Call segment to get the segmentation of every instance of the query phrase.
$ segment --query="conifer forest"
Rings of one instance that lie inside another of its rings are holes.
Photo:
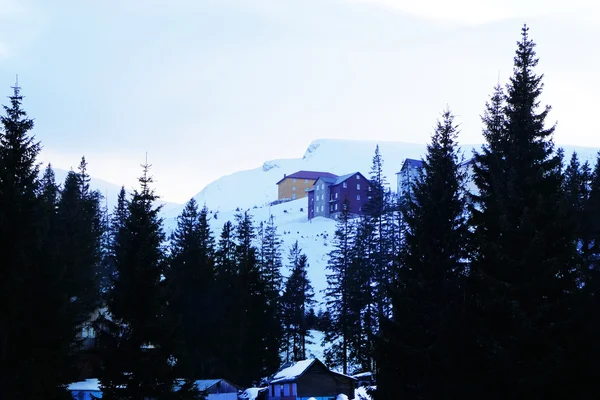
[[[66,387],[81,375],[82,329],[88,327],[98,333],[95,344],[99,360],[95,375],[100,381],[104,400],[187,399],[204,398],[191,382],[205,377],[224,377],[245,387],[259,386],[286,362],[307,359],[308,330],[319,329],[329,345],[322,361],[345,374],[369,370],[377,375],[376,400],[409,399],[591,399],[600,396],[600,153],[595,164],[579,161],[577,154],[566,154],[553,143],[554,125],[551,108],[539,101],[545,85],[528,27],[524,26],[517,41],[512,74],[505,84],[490,85],[489,101],[481,106],[481,129],[485,143],[472,154],[461,154],[457,141],[460,123],[450,108],[443,109],[429,139],[422,169],[408,191],[399,195],[390,191],[379,149],[375,149],[369,178],[374,192],[362,217],[341,213],[327,262],[327,287],[322,305],[317,304],[307,272],[308,258],[299,244],[283,249],[275,220],[257,224],[247,212],[240,211],[232,221],[224,221],[219,233],[211,231],[209,209],[192,199],[185,206],[172,233],[165,230],[153,185],[151,165],[143,164],[135,191],[121,190],[114,209],[107,209],[102,194],[91,188],[86,158],[59,183],[51,165],[39,165],[40,142],[35,139],[34,121],[26,112],[25,88],[14,85],[0,118],[0,399],[72,399]],[[472,158],[470,173],[460,166]],[[289,276],[282,275],[282,266],[289,268]]]

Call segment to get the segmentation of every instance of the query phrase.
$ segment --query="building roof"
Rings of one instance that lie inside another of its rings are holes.
[[[67,390],[72,391],[85,391],[100,392],[100,384],[98,379],[93,378],[91,379],[87,379],[84,381],[75,382],[71,383],[67,386]]]
[[[308,359],[306,360],[298,361],[281,369],[274,375],[270,382],[271,384],[275,383],[279,383],[297,380],[299,378],[313,365],[316,363],[319,363],[329,370],[333,374],[343,376],[355,380],[353,377],[336,372],[331,370],[324,365],[320,360],[316,359]]]
[[[209,389],[218,383],[222,381],[225,381],[232,386],[237,387],[237,385],[233,384],[233,383],[221,378],[222,379],[211,379],[197,380],[194,382],[199,391],[204,391]]]
[[[328,186],[335,183],[338,178],[337,176],[333,177],[319,177],[318,181],[319,180],[321,180],[327,184]]]
[[[275,184],[278,184],[286,179],[290,178],[303,179],[307,179],[316,180],[321,177],[331,177],[336,179],[337,175],[328,172],[312,171],[307,171],[301,170],[289,175],[284,175],[284,177]]]

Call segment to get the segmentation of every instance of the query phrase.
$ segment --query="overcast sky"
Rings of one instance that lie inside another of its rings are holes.
[[[300,157],[313,139],[334,138],[427,142],[438,114],[448,105],[461,123],[461,143],[466,144],[482,142],[480,115],[496,82],[505,83],[512,72],[512,60],[522,25],[527,22],[540,59],[538,72],[545,73],[543,102],[553,106],[549,119],[558,123],[555,139],[560,144],[600,146],[600,129],[596,121],[600,102],[600,6],[591,0],[506,0],[501,2],[478,0],[203,0],[105,0],[100,2],[56,0],[0,0],[0,96],[9,95],[17,73],[26,98],[24,108],[36,120],[35,135],[44,144],[43,159],[60,168],[76,167],[82,154],[89,160],[91,175],[119,184],[133,186],[147,151],[158,192],[165,200],[183,202],[216,178],[239,170],[253,168],[270,159]]]

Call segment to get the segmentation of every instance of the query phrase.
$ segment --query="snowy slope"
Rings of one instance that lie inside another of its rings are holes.
[[[290,248],[296,240],[303,251],[307,256],[309,261],[308,276],[315,290],[315,299],[319,302],[322,298],[322,292],[326,286],[325,267],[327,263],[327,255],[331,249],[331,242],[335,228],[335,221],[324,218],[316,218],[309,222],[307,218],[307,199],[305,198],[276,205],[247,209],[252,217],[256,227],[262,222],[266,223],[272,214],[282,243],[282,252],[284,267],[282,273],[286,277],[290,274],[287,265],[287,256]],[[235,224],[235,215],[238,211],[233,210],[229,211],[219,211],[211,213],[210,224],[214,235],[218,240],[223,224],[227,221],[231,221]],[[171,229],[176,225],[176,217],[165,218],[165,225]]]
[[[339,140],[323,140],[312,141],[302,158],[269,161],[264,163],[262,167],[225,176],[211,183],[195,196],[200,205],[205,204],[217,215],[217,219],[212,218],[211,223],[215,237],[219,236],[223,223],[229,220],[234,221],[235,209],[248,210],[257,226],[261,221],[266,222],[272,213],[283,243],[284,264],[286,264],[288,248],[297,240],[308,257],[309,264],[308,275],[315,289],[316,300],[320,302],[323,298],[322,292],[326,287],[326,273],[327,255],[331,249],[331,242],[335,228],[335,221],[322,218],[316,218],[309,222],[307,218],[307,208],[308,202],[306,198],[272,206],[267,204],[277,199],[277,189],[276,182],[282,178],[284,173],[289,175],[299,170],[328,171],[339,175],[356,171],[361,172],[368,177],[375,148],[378,143],[384,163],[384,172],[392,190],[396,191],[396,176],[405,158],[422,158],[427,150],[425,145],[396,142],[386,142]],[[577,151],[581,160],[588,160],[593,164],[597,153],[600,149],[569,146],[562,146],[565,151],[565,159],[569,159],[573,151]],[[165,226],[168,232],[176,225],[176,215],[181,210],[174,206],[165,220]],[[462,148],[465,158],[471,157],[473,147],[479,149],[480,145],[467,145]],[[289,272],[285,268],[283,272],[286,277]]]

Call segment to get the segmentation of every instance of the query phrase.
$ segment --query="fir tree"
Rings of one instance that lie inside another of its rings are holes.
[[[371,261],[370,265],[364,265],[370,270],[375,289],[374,298],[376,306],[377,318],[380,319],[386,316],[389,303],[387,296],[386,285],[390,279],[390,256],[387,233],[389,220],[386,215],[388,211],[386,189],[387,182],[383,172],[383,159],[379,151],[379,147],[377,144],[373,158],[370,176],[370,185],[368,195],[368,201],[365,207],[365,219],[364,224],[368,225],[363,229],[364,233],[372,235],[373,246],[368,255],[364,253],[361,257],[367,256]],[[374,330],[371,334],[375,334]]]
[[[539,63],[525,25],[514,59],[514,73],[506,87],[506,95],[497,89],[483,119],[486,144],[480,153],[475,154],[474,179],[478,191],[471,209],[474,232],[472,270],[470,285],[476,312],[471,319],[477,333],[475,339],[480,345],[477,360],[472,360],[473,379],[481,393],[492,394],[492,398],[559,396],[570,376],[567,359],[572,343],[567,337],[574,326],[570,315],[575,297],[577,263],[574,243],[575,233],[570,224],[562,190],[561,154],[555,151],[551,138],[555,127],[546,128],[544,123],[551,107],[538,110],[540,96],[543,88],[542,75],[536,75],[533,68]]]
[[[357,327],[359,316],[351,314],[350,305],[352,294],[352,266],[354,254],[353,249],[355,234],[355,229],[349,215],[349,207],[347,199],[342,206],[342,211],[338,220],[334,238],[334,249],[330,252],[327,267],[329,271],[327,275],[326,303],[331,319],[331,325],[327,327],[324,341],[332,344],[324,356],[328,364],[341,366],[344,374],[348,373],[349,356],[352,332]]]
[[[465,217],[464,174],[459,170],[460,160],[456,139],[458,133],[451,111],[445,111],[438,122],[427,151],[422,170],[413,187],[412,195],[403,211],[406,228],[401,256],[402,264],[396,286],[393,290],[393,318],[382,325],[381,339],[378,351],[378,396],[388,399],[399,397],[426,399],[457,398],[453,380],[460,375],[453,373],[458,365],[456,350],[459,325],[457,316],[462,308],[461,281],[464,273],[467,227]]]
[[[153,205],[158,198],[151,188],[152,178],[148,175],[149,165],[144,165],[143,175],[139,178],[140,190],[134,190],[131,201],[127,203],[126,217],[117,231],[113,250],[116,272],[112,288],[108,297],[108,308],[112,323],[104,342],[105,348],[104,367],[100,377],[104,399],[130,398],[134,399],[163,398],[174,395],[175,376],[173,371],[172,338],[165,324],[165,293],[162,282],[165,265],[163,246],[165,236],[162,229],[162,220],[159,216],[160,208]]]
[[[57,265],[47,251],[52,247],[46,241],[50,236],[53,221],[52,212],[56,194],[50,171],[46,171],[41,193],[38,177],[39,171],[36,159],[40,150],[40,145],[31,134],[34,124],[21,107],[23,98],[19,86],[14,86],[9,106],[4,106],[5,115],[0,116],[0,251],[2,255],[0,266],[0,368],[2,372],[0,379],[0,398],[58,398],[69,395],[63,388],[72,378],[68,370],[71,358],[71,343],[74,338],[75,327],[69,324],[69,299]],[[40,331],[40,321],[47,321]]]
[[[291,247],[289,252],[288,263],[291,273],[285,284],[285,288],[281,298],[282,318],[284,327],[283,342],[283,348],[286,355],[286,362],[291,361],[298,361],[306,359],[306,348],[309,326],[308,314],[310,309],[314,316],[314,310],[310,307],[314,302],[314,292],[307,275],[308,262],[305,254],[303,254],[296,241]]]
[[[54,231],[57,256],[56,260],[64,274],[63,279],[69,287],[69,295],[72,300],[71,305],[71,312],[76,324],[82,324],[87,321],[94,310],[100,303],[99,290],[96,275],[101,261],[102,251],[101,242],[103,231],[101,211],[100,206],[101,195],[97,192],[90,190],[86,163],[83,157],[78,172],[69,171],[62,189],[57,207],[56,226]]]
[[[214,349],[218,338],[213,334],[217,316],[213,313],[212,294],[214,279],[215,245],[208,221],[208,208],[199,209],[195,199],[187,202],[183,211],[177,220],[177,226],[171,238],[171,255],[166,275],[169,291],[169,313],[177,339],[177,348],[178,370],[184,378],[199,379],[213,374],[211,363],[214,359]]]

